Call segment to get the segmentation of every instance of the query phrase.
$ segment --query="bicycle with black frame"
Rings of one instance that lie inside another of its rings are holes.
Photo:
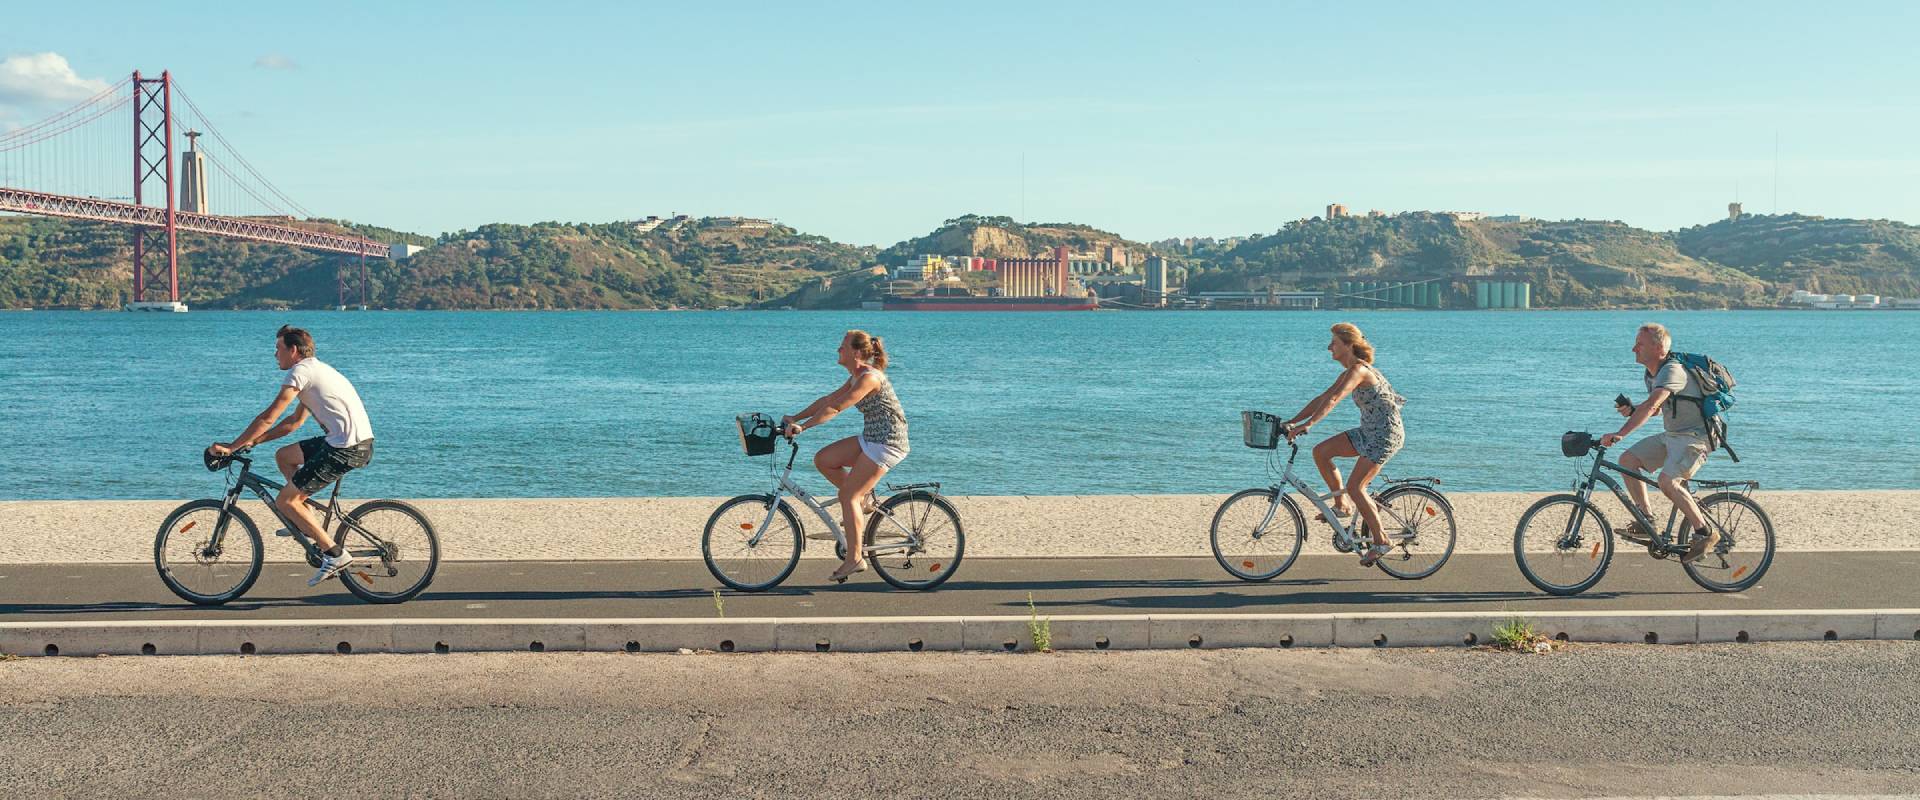
[[[1605,485],[1645,530],[1654,530],[1654,521],[1626,497],[1621,479],[1639,481],[1657,490],[1657,478],[1606,459],[1607,448],[1589,432],[1566,432],[1561,439],[1562,454],[1572,459],[1593,455],[1591,467],[1574,483],[1571,493],[1549,495],[1525,511],[1515,528],[1514,551],[1521,572],[1533,585],[1553,595],[1577,595],[1600,582],[1614,553],[1614,537],[1623,535],[1610,526],[1591,499],[1596,484]],[[1643,546],[1654,559],[1676,558],[1690,578],[1702,587],[1715,592],[1739,592],[1754,586],[1769,568],[1776,548],[1772,520],[1751,494],[1760,487],[1758,482],[1695,479],[1687,481],[1689,491],[1703,489],[1712,492],[1696,499],[1703,520],[1721,539],[1697,560],[1686,560],[1692,533],[1677,507],[1669,512],[1666,525]]]
[[[227,471],[229,487],[223,498],[190,501],[177,508],[162,522],[155,541],[155,565],[163,582],[176,596],[199,605],[221,605],[246,594],[261,574],[264,558],[262,534],[251,518],[237,506],[243,491],[251,491],[283,525],[278,535],[289,536],[304,549],[307,564],[318,569],[323,553],[273,502],[273,495],[284,486],[251,470],[250,448],[242,448],[225,457],[203,452],[203,463],[209,471]],[[321,529],[334,529],[334,539],[356,559],[337,577],[352,594],[372,604],[401,603],[414,597],[431,584],[441,555],[435,530],[424,513],[405,502],[387,499],[368,501],[343,514],[339,501],[341,481],[335,481],[326,505],[309,498],[306,505],[317,514]]]

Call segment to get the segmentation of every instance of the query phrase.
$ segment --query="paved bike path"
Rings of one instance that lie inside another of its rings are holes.
[[[1305,555],[1286,575],[1264,584],[1234,580],[1208,558],[984,558],[967,560],[955,578],[933,592],[898,592],[868,572],[839,587],[824,583],[831,561],[804,560],[785,586],[756,596],[722,591],[728,617],[987,616],[1027,614],[1028,592],[1042,615],[1225,613],[1384,613],[1414,611],[1584,611],[1920,608],[1920,552],[1780,552],[1762,583],[1745,593],[1715,594],[1696,587],[1674,562],[1621,554],[1598,587],[1576,598],[1556,598],[1537,591],[1520,575],[1510,555],[1458,554],[1435,577],[1403,582],[1358,566],[1353,556]],[[222,608],[200,608],[180,602],[163,587],[150,564],[0,564],[0,621],[216,619],[554,618],[715,618],[714,580],[699,561],[580,561],[576,562],[447,562],[428,591],[407,604],[380,607],[363,603],[332,582],[309,590],[305,564],[270,563],[250,594]]]

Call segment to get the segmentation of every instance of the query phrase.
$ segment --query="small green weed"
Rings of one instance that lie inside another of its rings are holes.
[[[1553,641],[1534,628],[1530,621],[1520,617],[1510,617],[1493,628],[1492,642],[1495,648],[1522,652],[1546,653],[1553,649]]]
[[[713,601],[719,618],[725,618],[724,600],[720,592],[716,588],[713,592]]]
[[[1028,624],[1030,636],[1036,651],[1045,653],[1051,651],[1051,645],[1050,618],[1039,618],[1037,612],[1032,593],[1028,592],[1030,618]]]

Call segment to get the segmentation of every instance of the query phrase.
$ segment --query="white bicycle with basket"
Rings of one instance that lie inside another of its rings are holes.
[[[1333,530],[1332,545],[1342,553],[1354,553],[1372,545],[1357,511],[1349,528],[1328,504],[1337,494],[1317,494],[1292,471],[1299,445],[1287,441],[1290,452],[1277,482],[1267,487],[1241,490],[1222,503],[1213,518],[1209,540],[1216,560],[1229,574],[1246,581],[1265,581],[1280,575],[1293,565],[1307,536],[1307,522],[1297,502],[1287,493],[1289,488],[1309,501]],[[1374,564],[1384,572],[1398,579],[1421,579],[1436,573],[1450,557],[1458,536],[1451,502],[1436,489],[1438,478],[1382,479],[1383,490],[1372,495],[1391,550]],[[1286,435],[1281,418],[1263,412],[1243,411],[1243,442],[1251,448],[1275,451]]]
[[[791,479],[798,448],[797,441],[782,434],[772,418],[756,413],[735,418],[742,446],[749,457],[772,456],[780,439],[787,440],[790,455],[771,492],[738,496],[723,502],[707,521],[702,538],[702,555],[711,573],[725,585],[739,591],[758,592],[780,585],[797,567],[807,536],[794,507],[796,500],[832,532],[838,557],[844,558],[847,543],[845,534],[826,506]],[[965,537],[957,511],[939,492],[939,482],[884,486],[890,493],[863,522],[863,551],[874,571],[886,582],[902,590],[934,589],[953,575],[964,555]],[[769,472],[774,471],[777,458],[769,459]]]

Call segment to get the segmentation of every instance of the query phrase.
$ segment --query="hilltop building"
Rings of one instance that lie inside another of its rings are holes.
[[[1348,208],[1342,204],[1334,203],[1327,206],[1324,218],[1329,221],[1335,219],[1349,216]]]

